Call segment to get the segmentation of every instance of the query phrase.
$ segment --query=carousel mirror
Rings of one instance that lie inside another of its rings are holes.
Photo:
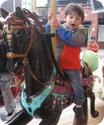
[[[89,0],[91,1],[92,9],[93,7],[93,12],[98,13],[103,13],[104,11],[104,0]]]

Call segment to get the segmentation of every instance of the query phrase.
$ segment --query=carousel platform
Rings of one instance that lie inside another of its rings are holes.
[[[101,123],[104,118],[104,101],[100,100],[102,99],[96,98],[96,109],[99,113],[99,116],[96,118],[92,118],[89,112],[89,109],[88,112],[88,121],[87,125],[104,125],[104,121],[103,123]],[[72,109],[73,109],[74,104],[65,109],[63,111],[58,124],[56,125],[73,125],[74,113]],[[33,119],[32,121],[27,124],[28,125],[35,125],[33,124],[38,125],[40,123],[41,119]],[[88,101],[88,106],[89,104],[89,99]]]
[[[100,100],[102,99],[96,98],[96,109],[99,113],[99,116],[96,118],[92,118],[90,114],[90,110],[89,112],[90,109],[88,109],[88,121],[87,125],[104,125],[104,105],[104,101]],[[62,114],[61,115],[60,119],[57,125],[73,125],[74,113],[72,109],[73,109],[74,104],[72,104],[72,105],[63,110]],[[7,120],[6,112],[4,107],[3,105],[0,109],[0,117],[2,121],[3,119],[4,123],[6,118]],[[27,125],[39,125],[39,124],[41,120],[42,119],[35,119],[34,117],[34,119],[30,121]],[[19,100],[15,100],[16,104],[16,109],[15,114],[16,112],[17,111],[21,109],[21,108]],[[89,105],[89,99],[88,101],[88,107]],[[103,123],[100,122],[102,122],[103,120]]]

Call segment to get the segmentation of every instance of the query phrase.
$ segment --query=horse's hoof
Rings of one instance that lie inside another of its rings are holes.
[[[94,118],[98,117],[99,113],[100,112],[96,111],[92,113],[91,112],[91,116]]]

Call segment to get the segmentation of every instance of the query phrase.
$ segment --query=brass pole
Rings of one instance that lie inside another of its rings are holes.
[[[36,4],[37,0],[32,0],[32,12],[36,12]]]
[[[55,14],[52,18],[56,18],[56,12],[57,12],[56,7],[56,0],[50,0],[50,8]],[[52,40],[52,45],[54,53],[55,56],[56,52],[56,37],[53,37]],[[51,27],[51,32],[53,33],[57,32],[56,31],[55,27]]]

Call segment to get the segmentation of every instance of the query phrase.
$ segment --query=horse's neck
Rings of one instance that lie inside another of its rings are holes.
[[[42,46],[40,42],[39,45],[39,47],[37,47],[34,49],[33,47],[30,53],[29,54],[28,58],[29,60],[30,70],[33,74],[34,75],[41,81],[44,82],[48,81],[48,80],[51,75],[52,70],[52,66],[51,62],[49,58],[49,57],[48,53],[49,54],[45,49],[44,51],[43,44]]]

